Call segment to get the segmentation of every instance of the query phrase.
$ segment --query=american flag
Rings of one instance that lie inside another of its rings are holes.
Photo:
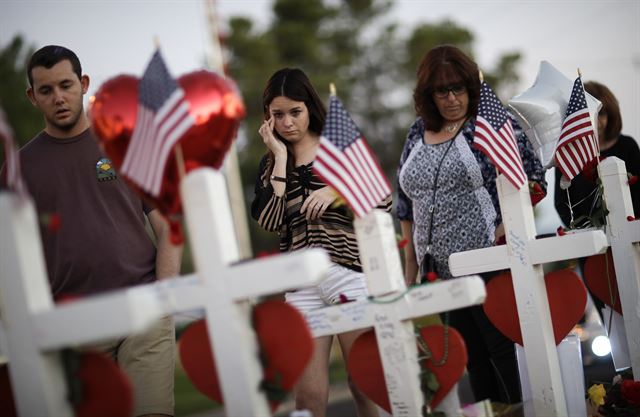
[[[139,84],[139,102],[136,123],[133,134],[126,152],[121,172],[144,190],[157,197],[160,192],[164,170],[171,150],[184,134],[195,122],[193,118],[189,113],[189,105],[184,99],[184,92],[170,75],[159,50],[156,50]]]
[[[555,159],[559,169],[562,173],[569,181],[581,172],[587,163],[598,157],[599,153],[598,145],[590,118],[585,96],[584,88],[581,80],[579,76],[574,83],[573,88],[566,112],[565,118],[555,152]]]
[[[20,160],[18,151],[14,141],[13,132],[8,122],[5,114],[2,108],[0,108],[0,138],[4,145],[5,163],[5,167],[4,171],[6,176],[6,183],[9,189],[14,191],[23,196],[27,194],[26,187],[20,169]]]
[[[333,188],[345,199],[357,216],[361,217],[367,214],[392,192],[389,183],[382,172],[373,154],[359,130],[337,97],[331,95],[329,108],[313,168],[316,174],[326,183]]]
[[[491,88],[483,81],[481,85],[480,98],[475,126],[474,145],[488,156],[498,170],[518,189],[527,184],[527,177],[525,173],[514,133],[509,116],[501,103]]]

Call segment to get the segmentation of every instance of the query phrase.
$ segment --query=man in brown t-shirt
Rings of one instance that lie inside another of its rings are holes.
[[[89,86],[89,77],[82,74],[80,62],[73,52],[61,46],[45,46],[32,55],[28,68],[28,98],[44,115],[45,129],[20,150],[21,165],[26,184],[40,215],[44,217],[59,216],[60,224],[58,229],[42,228],[42,240],[53,297],[78,294],[83,295],[131,286],[178,275],[182,248],[170,245],[168,225],[157,210],[149,210],[116,173],[110,161],[100,150],[83,109],[83,97]],[[145,334],[130,336],[105,346],[134,383],[135,415],[173,415],[173,378],[175,351],[174,327],[171,318],[165,318]],[[149,221],[156,237],[155,247],[145,228],[145,216]]]

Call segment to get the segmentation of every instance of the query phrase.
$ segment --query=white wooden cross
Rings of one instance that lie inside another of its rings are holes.
[[[36,416],[51,416],[70,417],[74,415],[71,405],[66,399],[67,388],[58,348],[116,337],[143,330],[162,314],[159,300],[150,293],[130,290],[85,299],[56,306],[53,303],[46,274],[36,214],[31,202],[7,193],[0,193],[0,291],[3,328],[0,346],[9,360],[9,369],[18,414],[23,417]]]
[[[375,303],[368,300],[361,300],[315,310],[306,314],[306,319],[315,337],[337,334],[370,327],[374,328],[393,416],[421,416],[424,399],[420,387],[420,370],[414,328],[410,319],[482,303],[487,295],[481,277],[467,277],[416,287],[407,292],[401,268],[392,219],[388,213],[379,210],[375,210],[366,216],[354,222],[363,267],[371,296],[375,296],[382,303]],[[456,414],[460,407],[455,386],[448,405],[446,398],[437,409],[454,409]],[[384,303],[395,298],[394,302]]]
[[[633,216],[633,209],[625,164],[622,160],[614,157],[608,157],[601,162],[599,168],[604,190],[604,197],[608,211],[606,230],[612,252],[622,310],[628,348],[635,381],[640,381],[640,233],[640,220],[628,221],[626,216]],[[612,350],[621,348],[612,343]]]
[[[53,304],[46,276],[35,211],[30,201],[20,202],[15,195],[0,193],[0,294],[2,298],[2,325],[0,347],[10,360],[10,373],[19,414],[23,416],[72,416],[73,412],[66,400],[67,389],[57,349],[123,336],[143,330],[162,315],[204,308],[227,415],[271,416],[266,396],[259,389],[262,374],[256,338],[251,327],[249,298],[314,283],[320,279],[329,266],[328,256],[320,248],[233,265],[238,259],[238,249],[235,241],[224,179],[220,173],[209,169],[200,169],[189,174],[180,186],[197,273],[193,275],[90,297],[62,305]]]
[[[498,175],[497,182],[500,203],[507,244],[452,254],[449,259],[450,272],[455,276],[459,276],[505,269],[511,270],[516,301],[522,334],[531,388],[531,396],[536,416],[567,416],[564,391],[547,298],[542,264],[552,262],[603,253],[607,246],[607,239],[602,231],[588,231],[540,239],[536,239],[535,223],[528,188],[523,186],[519,191],[502,175]]]

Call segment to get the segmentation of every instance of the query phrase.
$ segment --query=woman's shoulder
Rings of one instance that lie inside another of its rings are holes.
[[[619,137],[619,142],[628,147],[635,148],[639,148],[639,145],[637,141],[632,137],[624,134],[620,134]]]
[[[625,160],[631,157],[636,155],[640,150],[638,143],[635,139],[628,135],[620,134],[614,145],[608,148],[601,151],[602,156],[615,156]]]
[[[425,129],[424,122],[421,117],[417,117],[415,121],[411,124],[408,130],[407,136],[407,140],[416,140],[416,138],[421,138],[424,134]]]

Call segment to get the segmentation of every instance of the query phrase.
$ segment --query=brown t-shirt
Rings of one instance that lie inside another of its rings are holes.
[[[34,200],[39,215],[58,214],[60,219],[60,227],[56,232],[47,227],[41,227],[43,245],[52,292],[55,298],[62,294],[87,294],[149,282],[155,280],[155,247],[145,228],[144,206],[140,198],[135,195],[115,171],[109,159],[103,155],[92,132],[88,129],[78,136],[67,139],[56,139],[42,132],[20,150],[21,166],[28,189]]]

